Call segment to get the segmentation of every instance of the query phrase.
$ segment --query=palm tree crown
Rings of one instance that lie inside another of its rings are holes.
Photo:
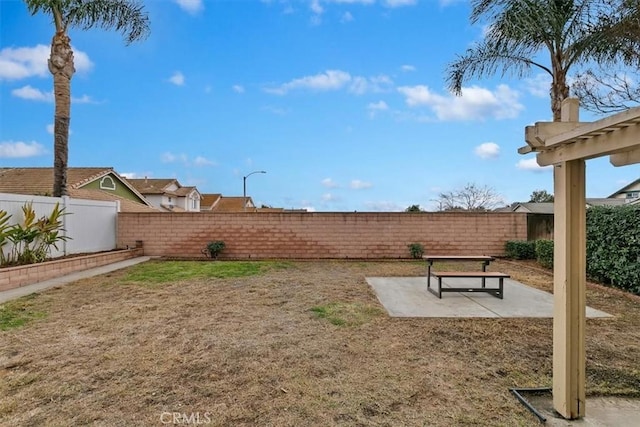
[[[636,0],[472,0],[471,22],[475,24],[483,21],[490,22],[484,39],[447,66],[447,77],[449,88],[457,94],[461,94],[463,83],[473,76],[483,78],[498,72],[523,77],[536,68],[549,74],[552,79],[550,90],[552,112],[555,120],[559,120],[561,102],[569,96],[568,73],[572,67],[591,63],[608,64],[639,64],[640,58],[637,54],[640,43],[640,10]],[[545,52],[549,55],[547,61],[539,55]]]

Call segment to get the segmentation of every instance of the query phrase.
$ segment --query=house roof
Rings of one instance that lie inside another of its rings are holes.
[[[195,192],[201,199],[201,196],[199,192],[195,186],[183,186],[174,191],[176,195],[181,197],[185,197]]]
[[[140,212],[157,211],[146,202],[143,196],[132,187],[110,167],[88,168],[78,167],[67,168],[67,183],[69,196],[84,199],[110,201],[119,200],[122,212]],[[47,167],[29,167],[25,168],[0,168],[0,192],[18,194],[51,195],[53,187],[53,168]],[[86,189],[81,187],[109,174],[114,176],[140,199],[139,203],[110,192],[94,189]]]
[[[587,198],[586,203],[590,206],[616,206],[626,204],[625,199],[615,198]]]
[[[512,208],[513,211],[521,207],[525,211],[531,213],[550,214],[554,214],[554,203],[552,202],[537,203],[533,202],[527,202],[525,203],[519,203]]]
[[[521,210],[529,213],[550,214],[554,214],[554,202],[542,203],[526,202],[528,203],[518,203],[511,209],[514,211],[519,208],[523,208]],[[625,199],[605,198],[586,198],[586,202],[587,206],[612,206],[625,205]]]
[[[246,207],[252,211],[256,210],[255,209],[251,197],[229,197],[221,196],[218,201],[211,209],[214,212],[241,212],[245,211],[245,200],[246,202]]]
[[[201,210],[211,210],[212,207],[217,203],[221,196],[222,195],[218,193],[212,194],[203,194],[201,195],[202,197],[200,205],[201,206]]]
[[[140,179],[127,179],[129,183],[141,193],[144,194],[162,194],[169,193],[173,195],[173,191],[167,191],[166,188],[174,182],[179,188],[180,186],[176,179],[155,179],[144,178]]]
[[[637,185],[639,182],[640,184],[640,178],[626,185],[609,196],[609,198],[612,198],[619,194],[624,192],[631,187]]]
[[[105,201],[112,201],[116,200],[120,202],[120,212],[158,212],[158,209],[152,207],[117,195],[115,194],[95,189],[81,189],[71,189],[69,192],[70,197],[81,199]]]
[[[27,167],[25,168],[0,168],[0,192],[19,194],[47,195],[51,195],[53,188],[53,168],[49,167],[37,168],[39,167]],[[103,167],[99,168],[67,168],[67,181],[68,189],[80,188],[81,186],[110,173],[115,173],[113,169],[109,167]]]

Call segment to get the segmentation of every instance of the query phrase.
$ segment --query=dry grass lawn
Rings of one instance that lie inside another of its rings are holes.
[[[205,271],[225,262],[181,263],[178,270],[203,269],[204,275],[162,282],[162,262],[151,262],[160,279],[148,282],[133,268],[85,280],[14,302],[4,308],[32,315],[23,323],[0,330],[0,425],[41,426],[97,425],[112,426],[192,424],[223,426],[449,426],[455,425],[536,426],[539,422],[508,392],[511,387],[551,386],[552,319],[401,319],[388,317],[364,277],[424,275],[425,264],[416,262],[320,262],[261,263],[245,277],[215,277]],[[640,396],[640,306],[638,298],[589,284],[587,304],[616,316],[612,319],[587,320],[587,394]],[[551,290],[551,276],[522,264],[497,261],[492,267],[534,287]]]

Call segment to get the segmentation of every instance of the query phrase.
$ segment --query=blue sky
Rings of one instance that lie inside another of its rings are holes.
[[[524,127],[538,121],[550,121],[547,77],[534,73],[525,79],[496,78],[468,81],[460,98],[446,91],[445,66],[482,36],[483,26],[470,26],[467,0],[243,0],[233,1],[163,0],[146,2],[152,30],[149,39],[126,46],[120,34],[97,29],[88,31],[70,30],[77,71],[72,81],[72,114],[68,165],[75,167],[111,167],[128,177],[176,178],[184,185],[196,185],[201,192],[241,196],[243,176],[260,169],[268,172],[247,177],[247,192],[258,205],[326,211],[400,211],[413,204],[434,210],[439,192],[457,189],[468,183],[491,186],[506,202],[527,201],[533,190],[553,191],[552,171],[538,167],[533,156],[519,156],[517,148],[524,145]],[[21,0],[0,0],[0,165],[5,167],[48,166],[53,165],[53,119],[52,80],[46,65],[54,25],[47,16],[30,16]],[[587,162],[587,197],[605,197],[640,176],[638,165],[614,169],[605,158]],[[583,111],[581,120],[588,121],[600,118]]]

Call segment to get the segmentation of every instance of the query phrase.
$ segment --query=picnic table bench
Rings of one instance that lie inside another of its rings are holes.
[[[503,299],[504,293],[504,279],[510,277],[508,274],[496,272],[487,272],[485,268],[496,258],[489,256],[466,256],[444,255],[425,255],[422,257],[427,263],[427,290],[441,299],[443,292],[483,292],[488,293],[500,299]],[[482,271],[475,271],[471,272],[463,271],[433,271],[432,266],[435,261],[474,262],[481,262]],[[481,279],[481,287],[468,286],[462,287],[452,287],[442,288],[442,278],[477,278]],[[498,287],[486,287],[486,281],[488,279],[498,279]],[[437,288],[431,288],[431,277],[437,278]]]

